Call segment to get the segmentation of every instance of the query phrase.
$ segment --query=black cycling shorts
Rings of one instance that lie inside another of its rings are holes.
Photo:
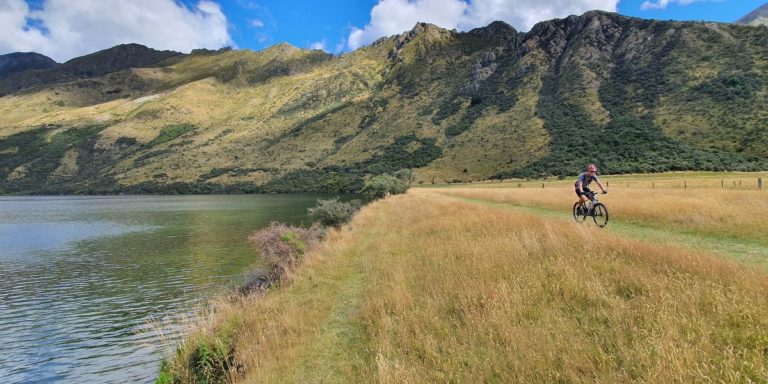
[[[592,192],[589,188],[583,188],[583,192],[579,191],[579,189],[575,187],[575,191],[578,197],[580,197],[583,195],[589,197],[589,194],[593,193]]]

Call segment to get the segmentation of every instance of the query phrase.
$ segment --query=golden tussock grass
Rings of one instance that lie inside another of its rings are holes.
[[[768,244],[768,194],[764,191],[701,189],[635,189],[609,188],[609,195],[600,195],[600,200],[608,206],[611,217],[620,220],[667,227],[694,233],[701,233],[713,236],[728,236]],[[557,210],[566,213],[570,212],[573,204],[577,199],[572,187],[560,188],[460,188],[440,189],[440,193],[495,202]]]
[[[446,382],[761,382],[768,378],[768,276],[765,272],[700,253],[619,238],[588,226],[462,201],[427,190],[412,190],[407,195],[388,198],[366,207],[344,230],[333,232],[320,248],[306,256],[306,263],[291,276],[291,284],[262,296],[236,300],[217,310],[216,328],[231,328],[235,359],[240,368],[230,371],[230,379],[239,382],[370,382],[393,383]]]

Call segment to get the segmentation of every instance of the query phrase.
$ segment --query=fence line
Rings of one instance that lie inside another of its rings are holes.
[[[666,180],[662,179],[648,180],[614,180],[613,183],[614,188],[636,188],[663,189],[688,189],[713,188],[739,190],[754,190],[755,188],[759,190],[765,190],[764,177],[759,177],[755,186],[755,179],[729,179],[722,178],[702,179],[674,179]],[[517,188],[526,188],[535,187],[544,189],[549,188],[558,188],[573,187],[573,180],[567,180],[549,181],[533,180],[525,181],[519,180],[502,181],[471,185],[484,185],[489,187],[504,188],[516,187]],[[611,181],[605,179],[604,183],[607,189],[611,187]],[[719,186],[717,181],[720,181]]]

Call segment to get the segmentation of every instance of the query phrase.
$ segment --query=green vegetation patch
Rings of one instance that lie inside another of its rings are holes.
[[[168,142],[177,138],[187,133],[194,131],[196,128],[193,124],[185,123],[178,124],[168,125],[161,129],[160,133],[158,135],[149,145],[153,146]]]
[[[104,181],[99,171],[103,167],[116,161],[93,149],[99,133],[107,127],[103,126],[94,126],[66,129],[56,125],[46,125],[10,136],[0,142],[0,189],[13,193],[38,193],[66,191],[75,192],[88,185],[95,185]],[[61,159],[69,149],[78,150],[77,173],[65,178],[53,177],[52,173],[60,166]],[[9,176],[17,167],[24,167],[26,172],[24,177],[14,178]]]
[[[751,72],[747,73],[732,72],[730,73],[725,72],[720,74],[716,77],[703,82],[694,88],[694,95],[705,95],[717,102],[731,101],[737,99],[743,99],[750,100],[754,98],[757,92],[763,89],[763,80],[760,74]]]
[[[361,208],[362,204],[360,200],[340,201],[338,197],[327,200],[317,200],[316,206],[309,209],[308,212],[311,217],[318,220],[322,225],[327,226],[338,227],[349,221],[356,212]]]
[[[209,335],[200,335],[200,339],[178,348],[173,363],[178,364],[183,361],[186,369],[175,369],[170,362],[164,360],[161,364],[161,368],[155,383],[160,384],[170,384],[184,382],[204,383],[208,384],[229,383],[229,372],[234,368],[234,349],[231,335],[233,327],[229,326]]]
[[[331,166],[320,169],[298,170],[272,180],[259,189],[265,192],[355,192],[360,190],[367,175],[393,174],[402,169],[418,168],[425,166],[442,155],[442,149],[436,146],[436,140],[432,138],[420,138],[412,134],[397,138],[393,143],[385,147],[381,153],[363,161],[347,166]]]
[[[570,101],[564,96],[565,91],[583,77],[579,68],[554,67],[544,80],[537,110],[551,136],[550,153],[542,158],[520,169],[499,173],[495,177],[506,178],[510,177],[533,178],[554,175],[560,176],[578,174],[590,161],[599,164],[603,172],[612,174],[657,172],[691,170],[721,170],[754,171],[768,168],[767,160],[718,150],[698,148],[665,136],[660,128],[654,124],[653,108],[660,104],[660,96],[669,93],[684,81],[679,74],[668,75],[675,65],[669,57],[678,43],[673,37],[650,48],[642,57],[650,57],[648,61],[634,60],[621,55],[614,59],[615,65],[609,79],[604,80],[599,89],[600,101],[610,114],[611,121],[603,127],[594,122],[580,105]],[[729,77],[717,77],[714,82],[732,82],[733,87],[743,90],[754,86],[754,82],[743,85],[746,80]],[[665,34],[670,25],[656,25],[656,34]]]

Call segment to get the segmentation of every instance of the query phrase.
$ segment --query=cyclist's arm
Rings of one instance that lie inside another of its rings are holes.
[[[596,180],[596,182],[603,192],[607,192],[607,190],[599,180]]]
[[[581,180],[579,179],[576,184],[578,190],[582,193],[584,192],[583,189],[583,184]]]

